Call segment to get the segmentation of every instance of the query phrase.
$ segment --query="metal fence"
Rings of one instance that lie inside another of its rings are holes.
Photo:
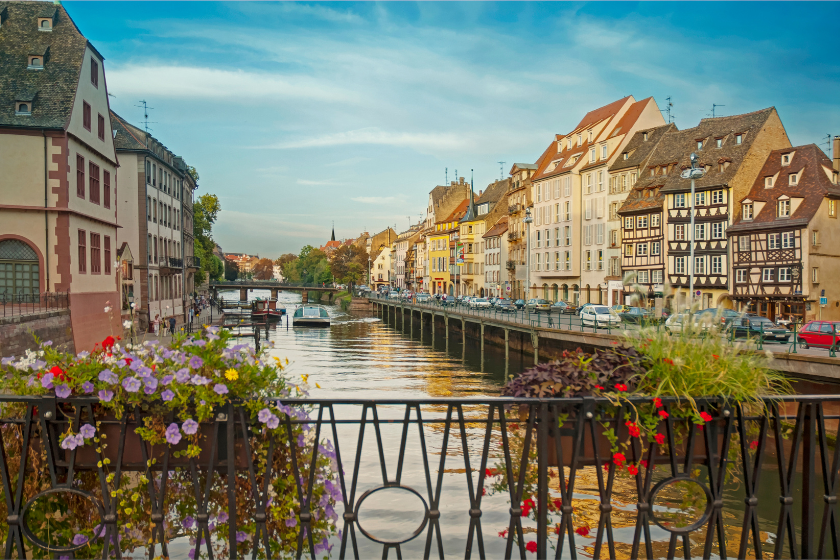
[[[697,399],[696,405],[707,417],[703,426],[679,418],[676,401],[633,398],[616,405],[606,399],[578,398],[544,400],[502,398],[398,400],[352,399],[282,400],[284,406],[307,409],[308,416],[280,414],[281,435],[258,435],[244,410],[227,404],[202,428],[208,453],[187,460],[165,445],[150,446],[131,434],[149,411],[128,410],[119,421],[106,415],[95,400],[4,396],[0,466],[6,512],[6,558],[33,558],[32,551],[68,554],[87,546],[44,542],[44,525],[30,524],[40,500],[62,493],[92,501],[83,514],[93,518],[106,540],[126,532],[123,508],[128,497],[106,491],[134,471],[132,492],[146,491],[150,527],[148,554],[170,556],[170,545],[188,536],[174,531],[188,515],[197,525],[195,558],[214,557],[210,499],[228,508],[224,537],[242,544],[230,549],[229,556],[271,557],[271,543],[285,542],[296,556],[316,557],[312,529],[325,505],[313,498],[319,484],[332,487],[337,522],[326,544],[338,558],[405,557],[458,556],[488,558],[610,557],[840,558],[837,503],[840,450],[836,443],[840,398],[813,396],[779,399],[748,409],[716,399]],[[267,488],[277,474],[257,467],[257,444],[269,455],[286,449],[288,489],[299,505],[276,535],[268,530],[276,520]],[[83,421],[95,421],[101,433],[111,426],[110,449],[65,449],[59,444],[69,427],[76,433]],[[646,407],[667,412],[650,441],[631,435],[637,413]],[[309,468],[327,455],[333,464],[332,480],[317,482]],[[184,509],[177,496],[194,498],[195,511]],[[119,547],[102,549],[102,557],[123,552]],[[297,453],[308,440],[312,456]],[[20,414],[8,417],[15,404]],[[161,421],[180,422],[169,415]]]
[[[18,294],[0,293],[0,307],[2,310],[2,316],[5,317],[34,314],[52,310],[65,309],[69,307],[69,294],[65,292],[57,292],[53,293],[47,292],[46,293],[24,294]]]

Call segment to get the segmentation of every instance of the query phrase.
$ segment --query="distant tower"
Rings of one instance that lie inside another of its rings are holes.
[[[332,233],[331,237],[331,241],[335,241],[336,239],[335,240],[334,224],[334,220],[333,222]]]

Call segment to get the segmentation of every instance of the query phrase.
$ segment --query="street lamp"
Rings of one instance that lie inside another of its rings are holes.
[[[530,259],[530,225],[533,221],[530,208],[526,208],[525,217],[523,221],[526,225],[526,295],[525,300],[529,300],[530,290],[530,268],[531,264]]]
[[[695,250],[695,179],[702,178],[705,174],[705,167],[697,167],[698,156],[692,152],[690,156],[691,168],[684,170],[681,174],[681,178],[690,178],[691,182],[690,203],[690,221],[689,244],[690,248],[689,277],[689,302],[692,302],[694,297],[694,284],[695,262],[694,252]]]
[[[371,258],[369,254],[368,262],[369,260],[369,272],[368,283],[368,287],[371,288],[372,284],[371,264],[372,264]]]

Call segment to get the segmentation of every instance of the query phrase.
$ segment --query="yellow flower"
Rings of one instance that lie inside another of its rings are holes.
[[[319,388],[320,390],[321,387],[316,381],[316,388]]]
[[[308,383],[308,379],[309,375],[307,374],[305,375],[301,375],[301,377],[304,383]]]
[[[230,369],[229,369],[225,372],[225,376],[228,380],[233,381],[237,380],[239,376],[238,377],[238,372],[232,368]]]

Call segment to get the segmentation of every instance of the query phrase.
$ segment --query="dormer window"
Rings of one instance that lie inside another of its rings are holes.
[[[588,133],[588,141],[591,143],[593,139],[593,134],[592,130],[589,130]]]
[[[582,144],[582,136],[583,135],[579,134],[577,136],[577,144],[579,148]]]
[[[648,132],[644,132],[643,135],[643,141],[647,141],[648,139]]]
[[[766,177],[765,178],[765,188],[773,188],[774,184],[774,177],[772,176],[768,176]]]
[[[791,202],[789,198],[785,197],[781,198],[777,201],[777,217],[782,218],[789,218],[790,214]]]
[[[782,159],[781,161],[783,166],[786,166],[790,164],[791,157],[790,154],[784,154],[782,155]]]
[[[32,69],[37,70],[43,69],[44,65],[44,60],[42,56],[38,55],[29,56],[28,65],[28,69]]]
[[[15,105],[15,114],[23,116],[30,116],[31,114],[32,105],[31,102],[19,101]]]
[[[738,145],[742,144],[743,136],[742,134],[737,134],[735,137],[735,141],[737,145]]]
[[[628,153],[626,152],[625,151],[622,155],[623,160],[627,160],[628,158]]]
[[[38,18],[38,27],[39,31],[52,31],[53,23],[52,18]]]
[[[798,174],[796,173],[793,173],[789,174],[789,184],[792,185],[797,185],[798,181]]]
[[[601,159],[606,159],[608,154],[607,147],[606,143],[605,145],[604,143],[602,146],[602,154]]]
[[[715,142],[716,142],[716,148],[721,148],[722,146],[723,138],[717,138]]]
[[[702,150],[703,146],[703,140],[697,140],[696,145],[696,149],[698,150]]]
[[[91,57],[91,82],[93,86],[98,88],[99,66],[98,61]]]
[[[591,148],[590,151],[590,163],[596,161],[596,150],[595,148]]]
[[[753,220],[753,209],[754,209],[752,201],[746,202],[746,201],[742,203],[742,219],[746,221]]]

